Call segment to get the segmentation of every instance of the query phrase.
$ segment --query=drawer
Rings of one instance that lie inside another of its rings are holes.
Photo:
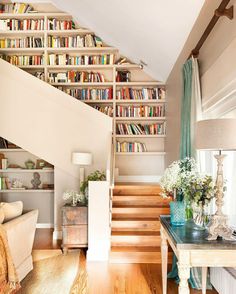
[[[89,242],[87,240],[88,236],[87,229],[87,225],[80,225],[78,226],[64,226],[62,227],[63,241],[63,245],[85,245]]]
[[[87,207],[76,207],[66,206],[62,208],[62,224],[65,225],[72,225],[87,224],[88,222],[88,211]]]

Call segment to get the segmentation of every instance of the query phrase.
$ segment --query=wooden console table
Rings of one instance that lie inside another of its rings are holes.
[[[177,265],[178,267],[180,281],[178,291],[179,294],[189,294],[190,292],[188,284],[188,280],[190,276],[190,267],[202,267],[202,293],[206,294],[206,287],[207,267],[236,267],[236,241],[232,242],[223,240],[209,241],[205,239],[208,234],[206,230],[194,230],[192,224],[188,223],[181,227],[175,227],[170,224],[170,216],[160,216],[161,228],[161,236],[162,244],[161,242],[162,264],[162,284],[163,294],[167,294],[167,278],[168,242],[177,257],[178,261]]]

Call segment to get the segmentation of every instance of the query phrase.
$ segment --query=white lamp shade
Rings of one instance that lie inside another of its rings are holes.
[[[72,162],[73,164],[82,165],[91,165],[92,163],[92,155],[93,154],[89,153],[73,152],[72,155]]]
[[[195,138],[195,145],[196,149],[205,150],[236,150],[236,119],[231,119],[212,119],[199,121],[196,123]]]

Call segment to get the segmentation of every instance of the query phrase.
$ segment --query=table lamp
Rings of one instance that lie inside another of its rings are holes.
[[[82,166],[91,165],[92,163],[92,155],[93,154],[89,153],[73,152],[72,155],[72,163],[80,166],[79,173],[79,188],[81,184],[84,181],[85,177],[85,171],[84,167],[80,167]]]
[[[228,217],[222,213],[222,208],[224,203],[223,200],[224,194],[223,189],[224,185],[223,170],[223,161],[226,155],[222,154],[223,150],[229,151],[230,150],[236,150],[236,119],[210,119],[196,122],[195,145],[196,149],[203,150],[218,150],[220,154],[214,155],[217,161],[216,193],[216,205],[217,209],[215,214],[213,215],[208,227],[209,233],[207,240],[215,240],[219,237],[221,237],[225,240],[235,240],[232,235],[233,231],[228,225]]]

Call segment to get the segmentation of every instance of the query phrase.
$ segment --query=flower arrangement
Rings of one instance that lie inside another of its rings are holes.
[[[191,158],[186,157],[185,159],[176,161],[171,164],[165,171],[160,183],[162,190],[162,196],[165,197],[174,196],[176,191],[178,194],[182,194],[185,202],[190,203],[194,203],[198,206],[204,206],[208,205],[215,195],[215,189],[212,176],[207,175],[203,175],[198,171],[198,167],[195,160]],[[179,200],[184,200],[182,199],[176,199]]]
[[[191,177],[197,173],[197,168],[196,161],[192,158],[190,158],[186,157],[186,158],[182,160],[174,161],[165,171],[163,176],[160,181],[160,183],[162,190],[162,196],[165,197],[173,196],[175,200],[176,194],[181,195],[179,194],[183,194],[183,186],[184,186],[186,182],[188,182]],[[182,199],[176,199],[179,200],[184,200]]]
[[[70,200],[70,204],[73,206],[76,206],[78,202],[79,203],[82,203],[80,204],[86,205],[87,203],[87,199],[85,195],[81,194],[80,195],[77,191],[71,190],[69,190],[63,193],[63,199],[67,201],[68,200]]]

